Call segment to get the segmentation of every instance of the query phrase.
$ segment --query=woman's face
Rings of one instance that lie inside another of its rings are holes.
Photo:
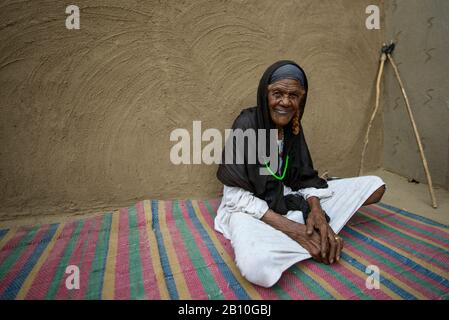
[[[289,79],[283,79],[269,85],[268,88],[268,103],[270,115],[272,120],[278,128],[282,127],[288,124],[299,109],[300,101],[305,96],[305,91],[297,80]]]

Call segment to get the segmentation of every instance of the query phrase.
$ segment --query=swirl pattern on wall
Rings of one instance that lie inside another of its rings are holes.
[[[192,120],[202,120],[202,128],[228,129],[241,109],[255,104],[258,81],[267,66],[279,59],[292,59],[302,65],[310,77],[310,90],[304,125],[316,167],[340,175],[356,174],[363,133],[373,105],[373,92],[381,33],[365,29],[365,8],[374,1],[287,1],[277,2],[265,0],[233,1],[117,1],[81,0],[74,3],[47,0],[5,1],[0,5],[0,54],[1,158],[0,162],[2,217],[8,219],[21,215],[28,216],[119,207],[141,198],[179,198],[216,196],[222,188],[215,177],[216,166],[200,165],[172,165],[168,154],[174,143],[169,141],[170,132],[177,127],[192,130]],[[380,164],[380,123],[376,122],[368,154],[368,167]],[[75,4],[80,7],[81,30],[66,30],[65,25],[65,6]]]

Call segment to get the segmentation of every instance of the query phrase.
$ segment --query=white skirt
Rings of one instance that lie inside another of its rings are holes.
[[[282,232],[259,220],[243,212],[235,212],[230,216],[228,227],[231,243],[234,249],[236,263],[243,276],[252,283],[265,287],[271,287],[279,280],[283,272],[296,263],[312,257],[307,250]],[[326,212],[330,218],[330,225],[335,233],[339,232],[353,215],[372,194],[385,183],[378,176],[361,176],[363,177],[348,178],[330,181],[328,183],[330,189],[334,192],[334,196],[320,200],[321,206]],[[285,217],[298,223],[304,224],[303,216],[301,211],[290,211]]]

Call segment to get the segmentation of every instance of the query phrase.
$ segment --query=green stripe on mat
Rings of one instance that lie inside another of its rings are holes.
[[[217,285],[213,276],[208,269],[205,262],[192,234],[183,217],[178,201],[173,201],[173,205],[172,212],[176,225],[182,236],[190,258],[196,270],[197,274],[206,293],[210,299],[222,300],[224,298],[219,287]]]
[[[52,281],[46,295],[45,299],[51,300],[55,298],[57,292],[62,278],[64,274],[72,253],[80,235],[82,229],[85,223],[85,220],[81,220],[77,222],[77,226],[69,242],[64,250],[63,256],[62,256]]]
[[[390,259],[387,259],[378,254],[373,251],[368,250],[365,246],[356,242],[355,240],[345,236],[346,243],[351,244],[355,248],[361,251],[371,257],[381,262],[390,268],[394,270],[401,270],[402,268],[400,265],[394,262]],[[415,282],[425,287],[428,283],[421,279],[417,277],[412,273],[404,273],[400,274],[407,278],[411,281]],[[445,293],[438,288],[432,287],[432,291],[437,291],[442,294]],[[364,240],[359,239],[362,241]]]
[[[104,216],[100,233],[99,231],[98,241],[95,252],[95,257],[92,263],[88,281],[88,287],[85,296],[86,299],[100,299],[102,291],[103,285],[103,280],[104,272],[108,250],[110,232],[112,220],[112,215],[113,214],[109,213]]]
[[[129,232],[129,267],[130,287],[131,299],[142,299],[145,295],[145,291],[143,285],[143,279],[141,263],[140,248],[140,237],[137,222],[136,210],[135,206],[133,206],[128,208]]]
[[[321,299],[325,299],[329,300],[332,299],[336,299],[328,292],[317,282],[298,267],[298,263],[289,269],[293,274],[309,288]]]
[[[388,239],[389,243],[407,252],[412,253],[429,262],[434,263],[443,268],[447,268],[447,265],[440,261],[436,260],[432,257],[424,253],[419,252],[407,245],[398,242],[392,239]],[[354,230],[360,229],[370,235],[373,239],[377,239],[377,235],[368,226],[364,225],[357,225],[357,228],[354,228]],[[419,243],[418,240],[408,236],[401,237],[401,235],[396,232],[392,231],[391,232],[401,238],[405,238],[412,243]],[[437,250],[441,253],[447,253],[439,248]],[[370,218],[370,222],[374,222],[376,221]]]
[[[292,300],[292,298],[277,282],[272,288],[280,299],[285,300]]]
[[[34,227],[26,233],[22,238],[15,248],[13,250],[6,258],[0,266],[0,279],[2,279],[8,272],[12,266],[20,256],[22,252],[26,249],[28,245],[32,240],[35,236],[39,229],[39,227]],[[4,247],[3,250],[5,249]]]
[[[383,229],[387,230],[407,240],[409,240],[413,242],[418,243],[429,248],[430,249],[441,252],[445,252],[446,251],[430,243],[414,237],[408,235],[394,228],[369,217],[365,214],[363,213],[359,213],[363,216],[370,220],[370,222],[378,226]]]
[[[449,247],[449,239],[441,236],[430,231],[424,229],[424,228],[411,225],[412,224],[407,224],[407,228],[416,232],[422,237],[427,236],[436,240],[438,240],[448,245]],[[392,215],[388,215],[372,208],[370,207],[364,207],[364,210],[366,210],[370,213],[371,213],[377,216],[375,217],[379,219],[384,219],[388,222],[393,222],[400,225],[404,224],[404,221],[399,220]],[[360,213],[364,214],[364,211]],[[414,221],[418,223],[420,222]]]
[[[367,295],[362,291],[361,291],[355,286],[353,282],[349,281],[342,275],[337,271],[333,271],[332,267],[331,266],[320,263],[316,265],[327,274],[330,276],[333,276],[349,289],[350,289],[353,294],[361,299],[368,300],[372,300],[372,298],[368,295]],[[346,242],[346,237],[345,240]]]
[[[232,290],[237,297],[242,297],[245,290],[263,299],[339,299],[343,297],[349,299],[380,299],[386,295],[398,299],[412,299],[419,297],[430,299],[449,299],[449,247],[442,245],[449,242],[449,236],[439,232],[434,234],[421,219],[420,225],[408,227],[409,223],[414,224],[415,219],[408,221],[398,221],[398,214],[390,214],[394,208],[379,214],[377,205],[359,210],[353,222],[364,222],[346,227],[341,231],[346,243],[342,258],[349,265],[329,266],[310,260],[296,264],[287,270],[279,282],[270,288],[260,288],[255,285],[234,278],[223,259],[223,248],[228,256],[233,257],[231,243],[220,234],[213,232],[218,202],[214,200],[195,201],[160,201],[166,209],[161,217],[167,228],[159,231],[171,239],[170,253],[174,259],[163,262],[165,247],[158,247],[160,256],[152,254],[152,262],[171,263],[178,260],[181,265],[180,276],[177,281],[186,281],[191,299],[224,299]],[[27,255],[50,225],[44,225],[27,229],[14,229],[12,235],[0,230],[0,237],[7,235],[9,240],[1,250],[0,282],[14,274],[12,281],[19,288],[27,276],[26,272],[17,272],[18,261],[32,268],[36,278],[31,281],[23,293],[27,299],[40,298],[101,299],[105,279],[106,261],[114,262],[117,257],[109,249],[112,219],[112,214],[108,212],[99,217],[78,220],[71,225],[71,234],[58,243],[58,254],[53,250],[46,252],[46,261],[39,260],[38,269],[35,259]],[[143,231],[156,232],[146,229],[145,223],[140,223],[140,202],[124,210],[123,221],[128,227],[122,238],[117,238],[117,246],[126,249],[127,259],[121,262],[128,271],[126,275],[120,274],[120,265],[115,262],[115,289],[129,288],[130,299],[147,299],[148,290],[164,290],[159,287],[144,283],[144,279],[157,279],[159,284],[163,283],[166,269],[174,266],[156,266],[155,270],[146,265],[148,239],[141,237]],[[378,265],[382,271],[381,284],[393,292],[367,292],[363,275],[367,264]],[[66,290],[64,283],[67,264],[77,264],[82,271],[81,290]],[[154,207],[148,218],[157,224],[158,214]],[[52,270],[43,270],[47,265],[51,265]],[[363,273],[355,272],[349,268],[354,268]]]

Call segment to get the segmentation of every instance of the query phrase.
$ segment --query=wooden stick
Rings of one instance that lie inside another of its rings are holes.
[[[365,155],[365,154],[369,139],[369,133],[373,122],[379,107],[380,101],[380,86],[385,62],[387,58],[386,54],[383,51],[381,57],[380,62],[380,66],[378,72],[377,80],[376,85],[376,96],[375,107],[371,116],[366,132],[364,142],[364,146],[363,146],[361,158],[359,170],[359,176],[362,174],[363,170],[363,166]]]
[[[407,109],[413,128],[415,136],[419,149],[424,168],[427,180],[431,198],[433,208],[437,208],[437,204],[435,196],[433,189],[433,186],[431,177],[426,158],[424,152],[419,134],[412,112],[402,81],[400,77],[398,69],[391,55],[392,54],[386,54],[394,70],[397,79],[401,88],[402,92],[406,105]]]

